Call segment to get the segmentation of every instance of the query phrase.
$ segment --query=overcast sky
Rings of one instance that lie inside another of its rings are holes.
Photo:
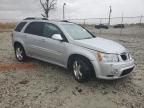
[[[58,19],[62,18],[62,8],[64,1],[66,4],[66,18],[92,18],[107,17],[109,12],[109,7],[111,4],[112,8],[112,16],[114,17],[121,16],[122,11],[125,17],[126,16],[137,16],[144,15],[144,0],[58,0],[57,4],[57,8],[55,11],[51,12],[50,17],[52,19]],[[34,16],[41,17],[41,13],[42,11],[41,6],[39,2],[39,0],[0,0],[0,19],[21,19],[30,16]]]

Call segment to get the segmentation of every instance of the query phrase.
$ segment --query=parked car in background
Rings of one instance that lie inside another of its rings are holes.
[[[117,24],[112,27],[116,28],[124,28],[125,27],[124,24]]]
[[[12,33],[12,40],[15,53],[16,59],[21,62],[26,60],[27,57],[31,57],[34,58],[54,64],[61,66],[68,69],[73,73],[74,77],[77,81],[82,82],[89,80],[92,76],[102,79],[109,79],[109,80],[121,78],[126,76],[130,73],[131,73],[134,68],[134,60],[131,56],[131,55],[126,48],[119,44],[113,41],[98,37],[94,36],[94,35],[84,28],[76,24],[70,22],[49,21],[45,19],[29,18],[27,18],[19,23],[15,29]],[[105,27],[107,26],[102,26]]]
[[[98,24],[100,25],[95,25],[95,28],[98,29],[108,29],[109,27],[108,26],[103,24]]]

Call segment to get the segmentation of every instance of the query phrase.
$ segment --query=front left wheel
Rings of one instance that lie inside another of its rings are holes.
[[[74,57],[74,59],[71,66],[71,70],[73,74],[75,79],[79,82],[85,82],[89,80],[90,78],[90,73],[91,71],[89,63],[88,64],[87,60],[84,60],[86,59],[76,57],[75,59]]]
[[[24,48],[23,49],[22,45],[18,44],[16,45],[15,46],[15,55],[17,60],[21,62],[26,60],[26,56]]]

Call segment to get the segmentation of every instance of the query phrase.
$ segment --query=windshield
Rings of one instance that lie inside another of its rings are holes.
[[[80,26],[75,24],[62,24],[63,27],[71,37],[75,40],[89,39],[95,37],[92,35],[86,30]]]

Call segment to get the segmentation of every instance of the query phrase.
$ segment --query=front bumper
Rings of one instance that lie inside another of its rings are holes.
[[[95,61],[93,61],[93,64],[96,75],[97,78],[104,79],[112,80],[113,79],[118,79],[126,76],[131,73],[135,66],[134,64],[134,60],[131,60],[122,62],[114,63],[98,63]]]

